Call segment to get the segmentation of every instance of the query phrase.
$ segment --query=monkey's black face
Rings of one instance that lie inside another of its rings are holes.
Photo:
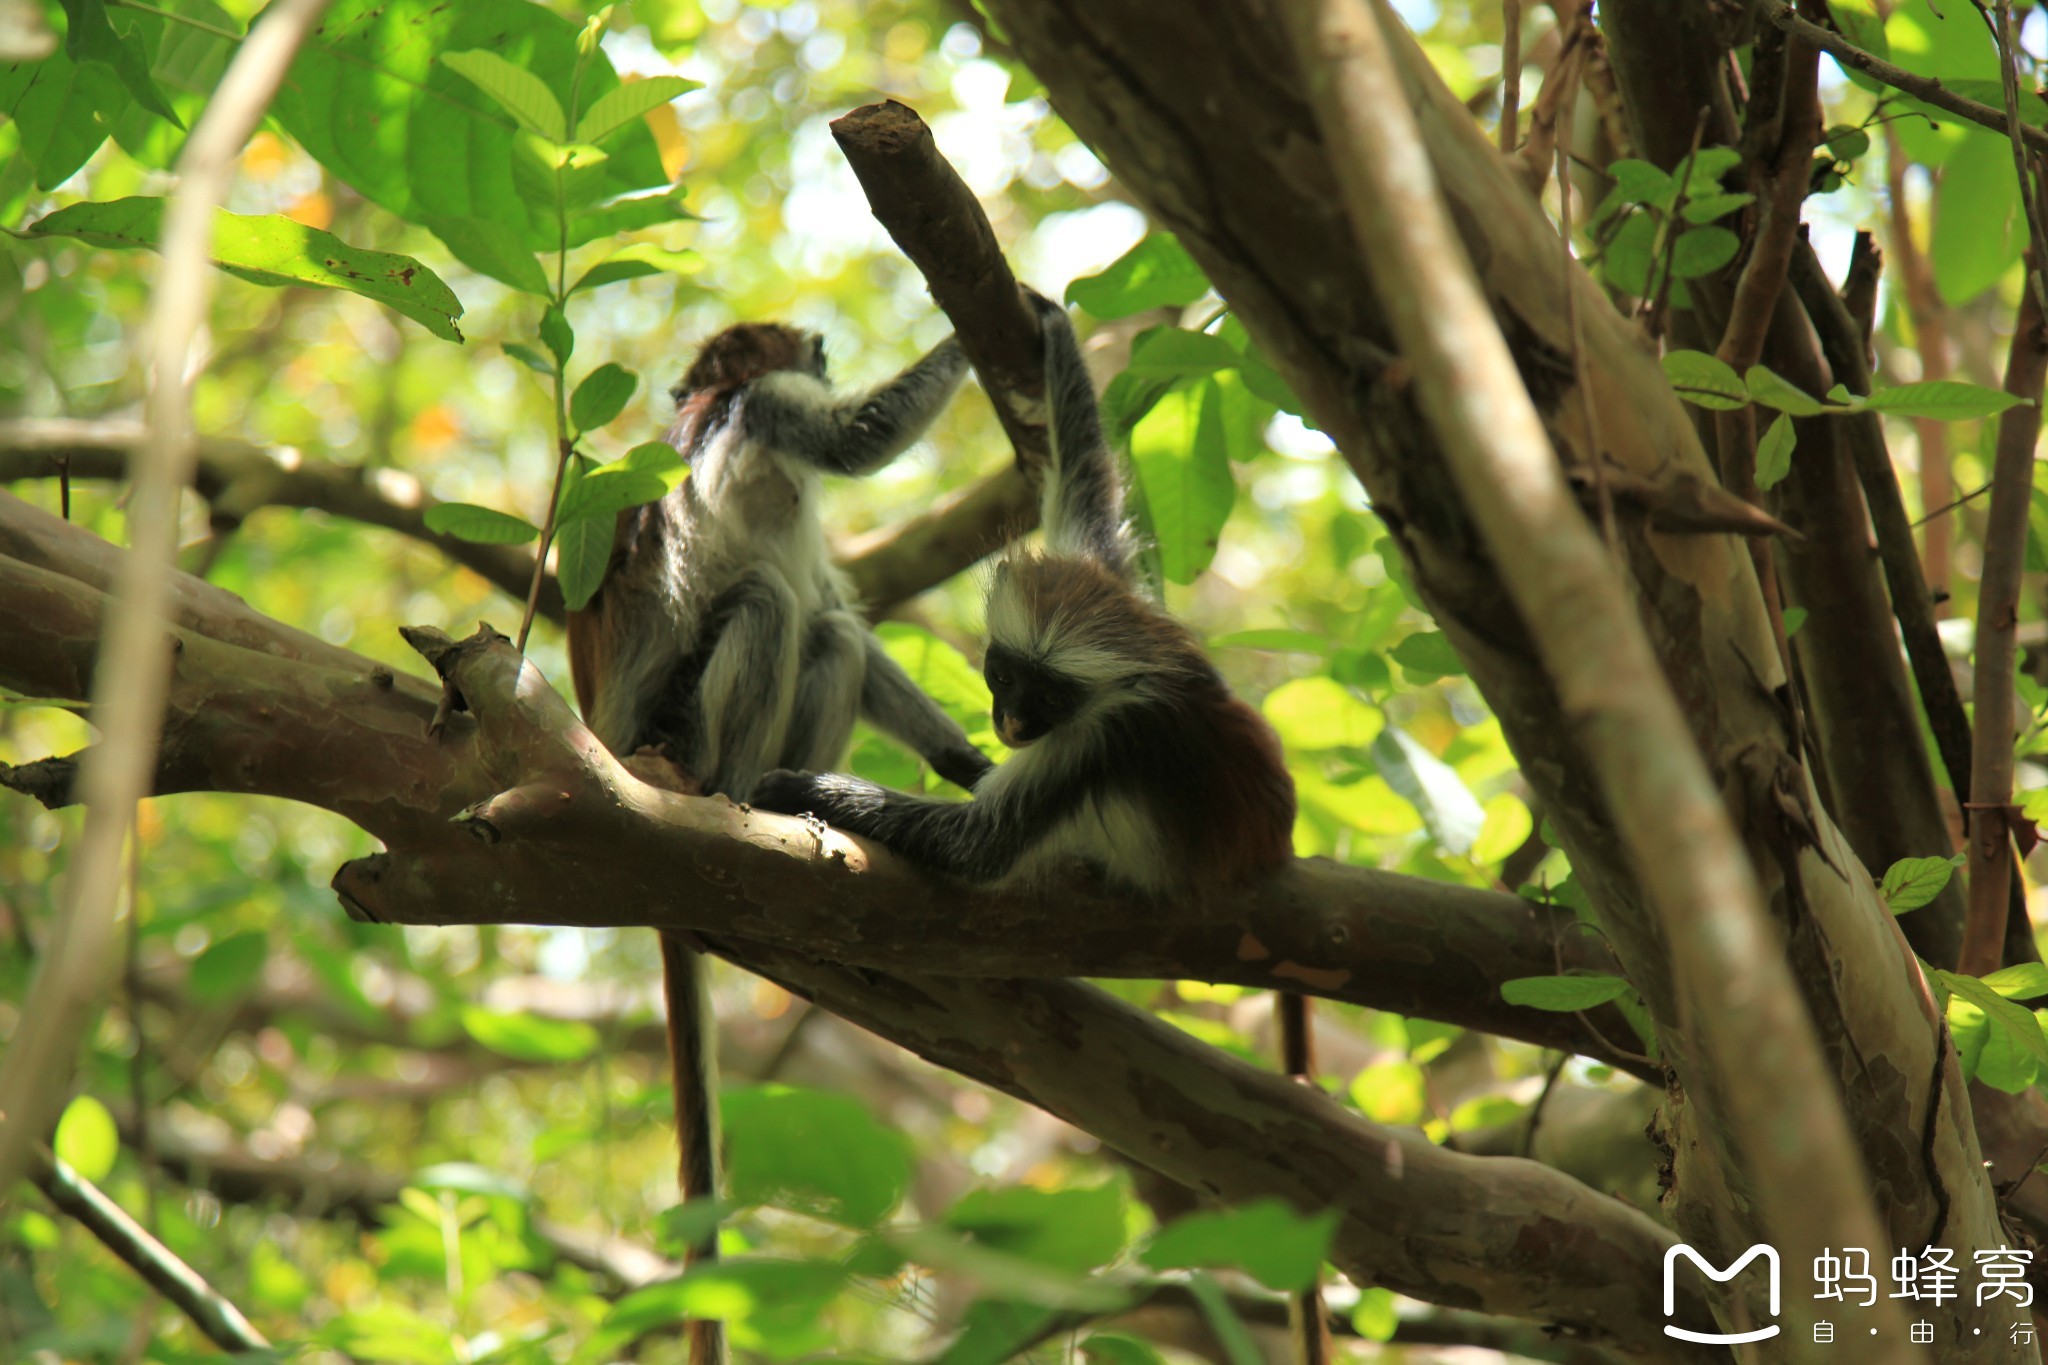
[[[997,736],[1008,747],[1022,749],[1072,717],[1085,696],[1085,689],[1077,682],[999,645],[990,645],[983,672],[992,695],[992,715]]]

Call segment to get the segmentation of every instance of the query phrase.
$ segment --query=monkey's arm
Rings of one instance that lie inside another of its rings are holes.
[[[969,742],[963,730],[934,700],[922,691],[884,650],[878,638],[868,632],[865,643],[866,661],[860,711],[870,722],[916,751],[945,779],[971,791],[994,764]]]
[[[894,378],[869,391],[834,400],[829,390],[810,376],[782,370],[747,384],[739,413],[748,435],[787,455],[830,472],[859,476],[887,464],[920,437],[952,398],[966,375],[967,363],[956,340],[950,337]]]
[[[1104,438],[1095,394],[1071,323],[1063,306],[1028,289],[1025,293],[1038,319],[1044,342],[1047,394],[1050,408],[1053,461],[1043,489],[1042,516],[1049,546],[1055,553],[1092,558],[1129,580],[1133,548],[1124,519],[1124,494],[1114,455]]]
[[[792,815],[811,814],[844,831],[875,840],[922,866],[974,882],[994,882],[1010,872],[1033,845],[1049,835],[1063,813],[1073,808],[1082,793],[1046,783],[1019,784],[1001,800],[981,799],[952,803],[895,791],[847,774],[769,773],[757,785],[750,804],[761,809]]]

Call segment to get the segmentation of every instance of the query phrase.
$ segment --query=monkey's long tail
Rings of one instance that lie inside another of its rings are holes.
[[[660,934],[677,1134],[680,1151],[680,1184],[686,1202],[715,1200],[719,1193],[719,1121],[715,1015],[712,1008],[708,958],[675,935]],[[690,1365],[726,1365],[728,1357],[723,1322],[713,1319],[693,1319],[686,1328]],[[718,1228],[714,1222],[686,1252],[687,1265],[715,1262],[718,1257]]]
[[[1288,1298],[1289,1333],[1293,1342],[1296,1365],[1329,1365],[1334,1349],[1318,1278],[1306,1288]],[[1313,1086],[1315,1069],[1308,997],[1292,992],[1279,992],[1276,999],[1283,1071],[1301,1083]]]

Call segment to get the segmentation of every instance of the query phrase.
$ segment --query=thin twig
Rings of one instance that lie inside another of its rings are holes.
[[[2016,626],[2030,507],[2035,443],[2040,427],[2044,377],[2048,377],[2048,337],[2043,330],[2043,310],[2038,292],[2029,288],[2022,295],[2007,367],[2005,390],[2023,401],[2001,414],[1998,430],[1978,604],[1974,677],[1976,722],[1971,767],[1968,914],[1958,971],[1980,977],[2001,967],[2012,873],[2012,829],[2005,813],[2012,800]],[[2024,268],[2033,273],[2040,261],[2030,253]]]
[[[1839,35],[1797,16],[1787,0],[1759,0],[1762,15],[1777,27],[1836,58],[1838,62],[1942,110],[1999,133],[2008,133],[2012,126],[2005,113],[1952,92],[1936,78],[1918,76],[1857,47]],[[2048,153],[2048,130],[2021,123],[2019,130],[2030,146]]]
[[[1969,492],[1958,497],[1913,521],[1910,525],[1916,529],[1931,521],[1967,504],[1991,490],[1993,485],[1990,481]]]
[[[2032,250],[2033,263],[2026,268],[2025,287],[2034,294],[2038,311],[2048,316],[2048,291],[2039,272],[2048,268],[2048,240],[2044,240],[2036,190],[2029,172],[2030,153],[2020,130],[2024,127],[2018,112],[2018,83],[2019,37],[2013,22],[2011,0],[1997,0],[1993,9],[1978,6],[1992,29],[2000,57],[2001,87],[2008,133],[2023,216]],[[2015,340],[2015,357],[2019,347]]]
[[[116,953],[111,951],[125,840],[151,776],[172,658],[163,638],[176,548],[179,497],[195,459],[186,366],[215,281],[208,261],[214,213],[225,198],[241,152],[327,0],[275,0],[237,51],[178,159],[179,181],[166,212],[157,289],[140,350],[150,368],[144,408],[149,438],[138,451],[130,512],[131,546],[119,569],[118,588],[94,676],[93,714],[103,733],[79,775],[87,807],[83,832],[71,852],[60,916],[0,1072],[0,1192],[12,1188],[65,1097],[67,1077]]]
[[[1516,147],[1521,97],[1521,0],[1503,0],[1503,36],[1501,52],[1502,103],[1498,128],[1498,145],[1503,153],[1512,154]]]
[[[178,1308],[205,1337],[227,1352],[266,1350],[270,1343],[235,1305],[216,1290],[188,1264],[161,1243],[101,1190],[45,1151],[39,1152],[32,1173],[35,1183],[56,1207],[77,1221],[165,1299]]]

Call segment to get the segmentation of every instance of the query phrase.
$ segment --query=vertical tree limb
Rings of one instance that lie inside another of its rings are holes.
[[[1502,0],[1503,36],[1501,50],[1502,103],[1498,127],[1498,144],[1504,155],[1515,152],[1520,114],[1522,53],[1521,36],[1521,0]]]
[[[993,230],[973,193],[938,150],[930,130],[912,109],[892,99],[856,109],[831,123],[831,132],[866,193],[875,217],[924,276],[936,303],[951,319],[963,350],[974,366],[1024,469],[1035,472],[1049,455],[1043,408],[1043,364],[1035,321],[1026,308]]]
[[[122,875],[121,851],[154,768],[156,740],[172,663],[164,635],[182,489],[189,482],[195,454],[186,373],[194,338],[203,321],[215,278],[209,260],[215,209],[224,201],[240,153],[328,0],[276,0],[243,41],[178,159],[179,182],[166,212],[157,290],[141,349],[151,368],[144,408],[148,437],[137,453],[129,518],[132,547],[120,562],[118,590],[94,676],[93,714],[103,736],[79,778],[87,809],[83,832],[72,852],[59,916],[0,1071],[0,1199],[26,1169],[35,1142],[60,1110],[75,1055],[108,972],[119,959],[111,941]]]
[[[1924,381],[1946,380],[1952,371],[1945,309],[1934,282],[1931,265],[1915,238],[1906,201],[1905,176],[1907,157],[1894,128],[1886,126],[1887,190],[1891,254],[1897,262],[1902,296],[1915,338]],[[1923,512],[1922,543],[1923,572],[1935,616],[1944,615],[1952,574],[1953,522],[1935,512],[1949,505],[1955,494],[1946,422],[1931,418],[1916,418],[1913,423],[1919,446],[1919,485]],[[1954,787],[1959,802],[1967,798],[1968,781]]]
[[[1363,0],[1323,0],[1291,9],[1292,34],[1361,250],[1455,479],[1592,759],[1607,807],[1667,933],[1685,1027],[1695,1032],[1711,1075],[1681,1078],[1694,1104],[1717,1103],[1741,1156],[1761,1229],[1781,1247],[1888,1246],[1833,1082],[1762,903],[1755,876],[1616,572],[1577,507],[1493,315],[1438,198],[1434,171],[1406,100],[1377,12]],[[1901,1359],[1904,1319],[1882,1304],[1883,1341],[1869,1359]]]
[[[2001,966],[2013,865],[2012,829],[2007,814],[2012,799],[2015,668],[2017,612],[2025,554],[2035,446],[2040,427],[2044,377],[2048,377],[2048,343],[2038,289],[2023,290],[2005,378],[2005,390],[2024,401],[2001,415],[1998,429],[1977,616],[1975,676],[1975,730],[1969,806],[1970,812],[1968,916],[1959,971],[1983,976]],[[2032,279],[2039,259],[2030,251],[2024,267]]]

